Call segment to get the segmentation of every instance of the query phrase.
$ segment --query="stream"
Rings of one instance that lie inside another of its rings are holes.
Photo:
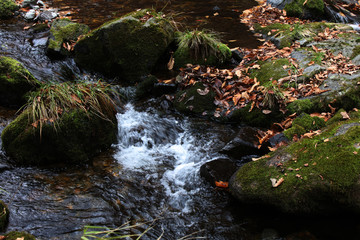
[[[10,219],[7,231],[17,230],[26,231],[34,235],[39,239],[80,239],[85,225],[114,228],[128,222],[133,224],[147,222],[146,224],[125,232],[123,234],[142,233],[152,226],[142,239],[178,239],[187,236],[221,240],[246,239],[358,239],[360,226],[357,222],[345,217],[327,218],[292,217],[280,214],[275,210],[243,206],[230,196],[227,191],[213,188],[200,177],[199,168],[205,163],[215,159],[225,157],[218,152],[236,135],[241,126],[226,125],[177,115],[163,110],[159,99],[151,99],[142,103],[127,103],[124,111],[117,113],[119,131],[118,140],[109,151],[102,153],[86,166],[58,166],[51,168],[21,167],[13,165],[0,149],[0,190],[0,197],[10,208]],[[144,0],[137,1],[93,0],[49,0],[49,5],[69,12],[69,16],[75,21],[89,24],[93,29],[106,21],[141,7],[155,7],[173,15],[175,20],[194,28],[210,28],[223,34],[224,41],[233,47],[255,47],[259,44],[245,26],[239,23],[238,14],[256,4],[252,1],[225,0],[174,1],[169,2]],[[60,82],[65,80],[71,75],[90,80],[98,77],[78,69],[73,59],[51,60],[44,54],[48,33],[33,33],[22,29],[29,24],[19,20],[14,19],[7,21],[0,21],[0,54],[12,57],[21,62],[35,77],[44,82]],[[15,111],[0,108],[0,133],[15,116]],[[240,166],[243,162],[239,159],[236,163]]]

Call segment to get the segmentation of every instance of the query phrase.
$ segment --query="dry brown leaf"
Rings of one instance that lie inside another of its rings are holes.
[[[284,178],[281,178],[278,180],[274,178],[270,178],[271,184],[272,182],[272,187],[276,188],[277,187],[284,182]]]
[[[348,120],[346,119],[350,119],[350,117],[347,112],[340,112],[341,115],[343,119]]]
[[[209,92],[209,88],[205,88],[204,90],[200,89],[197,89],[198,94],[203,95],[207,95]]]

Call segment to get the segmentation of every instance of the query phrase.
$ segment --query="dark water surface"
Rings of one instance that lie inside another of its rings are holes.
[[[78,22],[87,24],[92,28],[98,27],[105,22],[140,8],[153,8],[159,11],[162,11],[179,23],[179,29],[193,28],[202,29],[204,28],[213,30],[222,34],[224,42],[229,44],[230,47],[243,47],[252,48],[260,45],[257,40],[244,24],[240,24],[239,16],[243,10],[256,6],[256,2],[252,0],[185,0],[174,0],[170,1],[160,0],[137,0],[139,1],[130,0],[49,0],[49,5],[60,9],[66,13],[70,13],[69,17]]]

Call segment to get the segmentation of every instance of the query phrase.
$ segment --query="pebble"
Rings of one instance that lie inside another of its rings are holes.
[[[34,9],[30,9],[25,15],[24,18],[27,20],[33,20],[36,16],[36,11]]]

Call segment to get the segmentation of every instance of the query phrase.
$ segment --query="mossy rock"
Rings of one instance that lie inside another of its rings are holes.
[[[310,131],[314,131],[320,129],[326,125],[324,119],[314,116],[316,117],[311,117],[310,115],[303,113],[294,120],[292,124],[292,127],[284,131],[284,135],[290,140],[292,139],[295,134],[299,137],[303,134]]]
[[[324,16],[324,4],[323,0],[295,0],[290,3],[286,4],[284,9],[287,13],[287,16],[296,17],[306,19],[313,19],[318,20],[323,18]]]
[[[0,56],[0,104],[4,106],[17,107],[22,106],[26,101],[26,95],[31,91],[36,89],[36,87],[40,86],[40,82],[34,78],[34,76],[16,60],[8,57]]]
[[[0,231],[4,231],[8,223],[9,213],[9,211],[6,205],[3,201],[0,200]]]
[[[100,152],[109,148],[117,139],[117,128],[115,115],[112,122],[104,119],[94,114],[90,114],[82,110],[74,110],[63,114],[55,130],[53,123],[50,122],[44,125],[40,134],[39,128],[29,124],[29,116],[26,111],[21,114],[4,129],[1,136],[4,150],[9,157],[17,163],[28,165],[50,165],[54,163],[63,163],[80,164],[86,162]]]
[[[315,22],[311,23],[303,24],[298,23],[294,24],[288,24],[276,23],[265,26],[258,24],[254,24],[254,31],[262,34],[266,39],[270,39],[278,48],[290,47],[294,41],[299,40],[306,40],[313,43],[313,37],[317,36],[318,33],[323,32],[327,28],[339,30],[344,31],[351,31],[352,29],[351,27],[345,24],[337,23]]]
[[[274,109],[270,114],[264,114],[261,109],[255,108],[250,111],[251,106],[250,102],[246,107],[237,109],[232,111],[227,117],[222,120],[225,122],[245,124],[246,124],[253,127],[261,127],[265,128],[269,127],[275,122],[277,122],[284,118],[284,114]]]
[[[19,239],[28,240],[36,240],[35,236],[32,235],[26,232],[11,231],[11,232],[5,234],[6,240],[15,240]]]
[[[152,75],[150,75],[146,77],[141,82],[137,84],[135,94],[136,99],[140,99],[148,97],[151,95],[155,84],[158,83],[158,79],[154,76]]]
[[[352,75],[338,74],[329,74],[329,77],[323,83],[323,85],[327,84],[326,88],[322,86],[323,89],[327,89],[328,91],[317,95],[302,99],[298,99],[291,103],[287,106],[288,114],[296,113],[299,114],[303,113],[326,112],[330,111],[329,104],[333,107],[338,109],[342,108],[345,110],[350,110],[354,108],[358,108],[360,105],[360,89],[357,83],[360,81],[360,71]]]
[[[117,139],[117,130],[116,107],[110,96],[111,92],[111,88],[99,81],[95,83],[65,83],[50,85],[45,85],[32,95],[22,113],[3,130],[1,136],[3,148],[8,156],[16,163],[28,165],[50,165],[54,163],[64,163],[79,164],[87,161],[100,152],[109,148]]]
[[[290,67],[290,63],[288,59],[284,58],[284,59],[269,60],[264,62],[259,62],[258,64],[260,65],[260,69],[252,69],[250,73],[250,77],[253,78],[257,78],[261,85],[266,86],[271,85],[273,80],[278,80],[284,77],[288,76],[288,69],[284,69],[283,67],[286,66]]]
[[[54,57],[69,56],[71,53],[66,49],[63,46],[64,43],[72,43],[69,41],[76,41],[80,36],[89,33],[90,29],[87,25],[83,24],[75,23],[68,19],[56,19],[52,24],[50,30],[50,36],[46,51],[49,56]]]
[[[186,89],[178,92],[175,97],[174,103],[174,107],[180,112],[190,114],[204,115],[208,115],[212,116],[214,111],[215,111],[216,107],[214,103],[215,97],[216,94],[208,87],[206,87],[203,83],[199,82]],[[208,91],[205,95],[204,93]]]
[[[358,154],[360,143],[360,127],[359,118],[335,123],[322,130],[321,134],[312,138],[305,138],[286,147],[278,149],[267,158],[245,164],[234,174],[230,182],[230,192],[242,202],[270,205],[277,207],[283,211],[293,213],[324,214],[339,213],[346,211],[360,213],[360,187],[359,183],[360,171],[360,163]],[[283,181],[278,187],[273,187],[270,179],[280,180],[282,177]]]
[[[157,61],[161,58],[174,38],[174,29],[168,20],[152,10],[146,9],[126,15],[119,19],[114,20],[105,24],[84,37],[75,45],[75,59],[76,63],[85,68],[103,73],[110,76],[118,76],[125,83],[131,83],[140,81],[142,76],[148,75],[156,65]]]
[[[187,64],[200,65],[221,66],[231,59],[232,54],[230,49],[226,45],[222,43],[210,34],[202,31],[193,31],[181,34],[179,45],[178,49],[174,52],[174,63],[175,68],[183,67]],[[193,38],[197,39],[202,39],[201,41],[196,43],[192,40]],[[197,43],[196,50],[192,50],[191,47]],[[189,44],[182,44],[181,41],[188,43]],[[203,39],[200,37],[204,35]],[[199,51],[195,53],[194,51]]]
[[[11,18],[14,14],[14,13],[18,8],[18,7],[13,0],[0,0],[0,19],[6,19]]]

